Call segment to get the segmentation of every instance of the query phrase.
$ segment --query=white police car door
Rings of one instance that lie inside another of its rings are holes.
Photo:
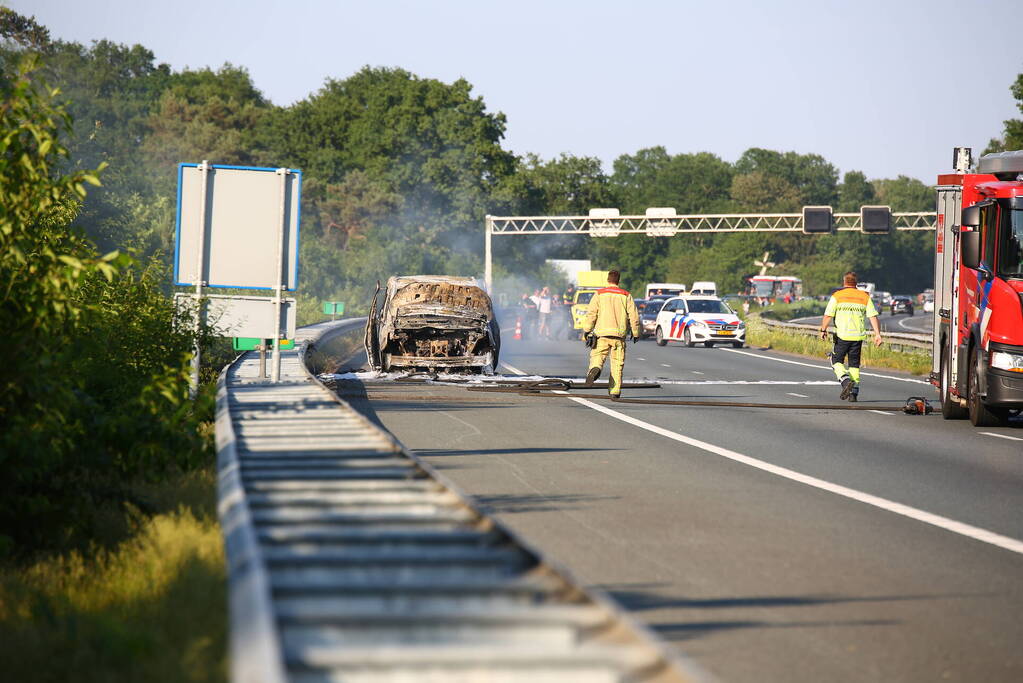
[[[669,322],[669,333],[671,339],[683,339],[683,333],[686,325],[687,315],[688,311],[684,300],[678,299],[676,302],[675,308],[671,319]]]
[[[671,321],[674,315],[675,307],[679,300],[676,299],[668,299],[660,310],[657,317],[657,327],[662,330],[662,334],[665,339],[670,338],[671,326]]]

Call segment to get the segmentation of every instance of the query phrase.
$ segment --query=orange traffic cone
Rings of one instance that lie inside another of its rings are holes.
[[[516,318],[516,322],[515,329],[513,337],[514,340],[522,340],[522,335],[521,316]]]

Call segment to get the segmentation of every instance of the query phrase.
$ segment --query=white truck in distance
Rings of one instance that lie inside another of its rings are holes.
[[[689,294],[695,296],[717,296],[716,283],[712,281],[695,281],[690,290]]]

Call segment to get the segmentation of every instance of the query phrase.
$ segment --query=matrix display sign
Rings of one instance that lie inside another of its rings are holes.
[[[277,286],[278,268],[277,257],[281,252],[283,261],[282,282],[286,290],[293,291],[297,286],[297,272],[301,182],[301,172],[294,169],[282,174],[282,169],[212,165],[207,176],[204,202],[202,174],[198,164],[183,163],[178,166],[178,194],[177,227],[174,268],[175,285],[194,286],[198,280],[208,287],[256,289],[271,289]],[[279,249],[282,228],[284,232],[283,249]]]

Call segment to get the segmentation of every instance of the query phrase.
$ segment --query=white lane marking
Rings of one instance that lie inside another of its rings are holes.
[[[668,364],[663,364],[662,362],[661,366],[664,367],[672,367]]]
[[[665,437],[787,479],[816,488],[896,514],[1023,555],[1023,541],[1015,539],[906,505],[836,484],[753,458],[731,450],[676,433],[632,417],[582,398],[568,397],[573,401],[626,423]],[[517,374],[524,373],[505,363],[501,363]]]
[[[646,359],[644,358],[638,357],[637,360],[642,361],[646,361]]]
[[[878,410],[869,410],[866,412],[870,412],[883,415],[889,416],[894,415],[894,413]]]
[[[779,362],[815,368],[827,371],[832,372],[831,368],[827,366],[772,357],[745,351],[734,349],[721,348],[716,350],[742,354],[757,358]],[[860,371],[862,376],[867,376],[919,384],[930,385],[930,382],[922,380],[884,375]]]
[[[787,392],[787,396],[788,395],[795,397],[804,398],[810,398],[806,395],[792,392]]]
[[[693,371],[693,374],[702,375],[704,375],[704,373],[699,371]]]
[[[994,433],[988,432],[977,432],[980,434],[994,437],[1016,441],[1023,441],[1023,438],[1016,437]]]

